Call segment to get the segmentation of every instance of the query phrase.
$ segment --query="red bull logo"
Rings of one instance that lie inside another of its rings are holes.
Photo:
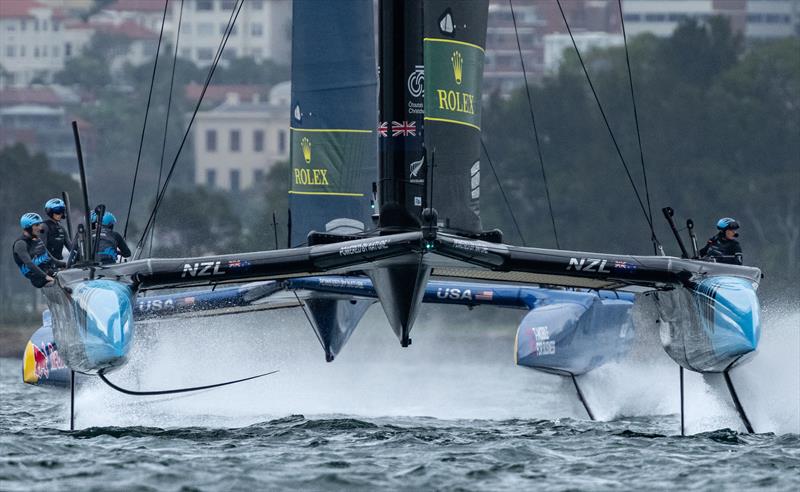
[[[48,379],[51,370],[62,369],[66,367],[54,345],[49,342],[46,346],[43,342],[40,348],[29,341],[24,352],[23,365],[23,379],[26,384],[38,384],[41,379]]]

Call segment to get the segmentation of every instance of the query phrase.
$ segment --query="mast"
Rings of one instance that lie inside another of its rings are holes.
[[[380,153],[379,176],[379,195],[380,211],[379,226],[383,231],[416,229],[420,227],[420,213],[426,205],[425,188],[427,169],[423,144],[424,78],[422,34],[423,1],[419,0],[396,1],[390,0],[379,0],[379,70],[380,78],[379,101],[379,143]]]

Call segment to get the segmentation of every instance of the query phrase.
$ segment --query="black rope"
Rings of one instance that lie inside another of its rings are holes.
[[[157,68],[160,49],[163,36],[165,22],[169,0],[165,0],[160,31],[150,84],[144,120],[141,134],[132,186],[130,195],[129,202],[123,234],[123,238],[126,238],[129,223],[140,164],[146,128],[152,97],[154,84]]]
[[[575,40],[561,4],[561,0],[556,0],[559,9],[570,37],[577,56],[593,95],[611,139],[629,180],[641,209],[649,226],[653,238],[658,242],[654,229],[653,222],[646,209],[640,194],[622,153],[621,149],[617,141],[591,79]]]
[[[481,138],[481,146],[497,183],[503,199],[510,214],[517,233],[519,236],[523,246],[527,246],[526,242],[509,201],[490,157],[483,138]]]
[[[643,176],[648,213],[652,224],[653,218],[649,188],[644,158],[642,141],[634,88],[632,77],[632,71],[624,19],[622,8],[621,0],[617,0],[625,49],[626,61],[633,112],[641,165]],[[651,239],[653,241],[656,252],[658,251],[656,239],[654,235]]]
[[[238,7],[236,3],[231,12],[227,27],[211,65],[210,69],[195,107],[185,132],[165,180],[152,211],[146,224],[143,232],[137,244],[136,252],[134,254],[134,259],[138,259],[141,253],[145,237],[153,223],[154,217],[164,198],[181,153],[190,133],[194,121],[202,103],[203,99],[217,66],[234,26],[236,20],[244,4],[244,0],[239,0]]]
[[[100,370],[98,375],[103,382],[116,391],[129,395],[138,396],[152,396],[173,394],[190,392],[204,390],[226,386],[271,375],[280,371],[276,370],[273,371],[235,380],[208,385],[165,390],[147,391],[142,391],[130,390],[119,386],[111,382],[105,375],[104,370]]]
[[[162,143],[159,167],[159,171],[155,197],[157,200],[161,183],[164,161],[170,118],[176,67],[182,21],[182,16],[184,4],[184,0],[181,0],[178,23],[176,29],[176,39],[173,58],[166,114]],[[156,217],[154,216],[150,237],[150,242],[148,256],[152,256],[152,251],[156,225]]]
[[[529,85],[523,56],[521,48],[513,4],[513,0],[509,0],[517,45],[525,84],[530,116],[534,133],[538,157],[540,164],[541,172],[546,193],[546,197],[548,205],[556,247],[560,250],[560,247],[549,188],[545,168],[541,146],[533,108],[533,103]]]

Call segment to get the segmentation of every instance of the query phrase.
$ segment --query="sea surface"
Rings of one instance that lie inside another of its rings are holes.
[[[513,366],[513,334],[520,314],[484,314],[451,308],[424,309],[411,347],[402,350],[378,309],[372,309],[336,362],[327,365],[314,336],[299,313],[247,314],[234,319],[198,318],[142,325],[130,365],[109,376],[118,385],[147,390],[207,384],[277,369],[276,375],[226,388],[179,396],[133,397],[116,393],[94,378],[80,377],[76,402],[76,431],[68,431],[68,393],[23,385],[19,359],[0,359],[0,490],[376,490],[513,490],[537,488],[548,490],[643,490],[666,489],[738,490],[800,490],[800,315],[793,311],[765,309],[766,327],[759,355],[732,375],[757,432],[745,434],[727,398],[699,376],[687,374],[687,437],[680,437],[678,372],[651,338],[644,337],[631,359],[608,365],[578,380],[600,422],[588,421],[569,381]]]

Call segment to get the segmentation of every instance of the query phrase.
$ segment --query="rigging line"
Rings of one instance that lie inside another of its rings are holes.
[[[182,22],[182,17],[184,4],[184,0],[181,0],[180,6],[179,17],[176,29],[176,39],[173,58],[166,114],[164,132],[162,142],[161,153],[159,167],[159,171],[155,197],[157,199],[161,184],[168,131],[170,118],[176,67]],[[156,218],[154,215],[153,225],[151,230],[148,256],[152,256],[153,241],[155,236]]]
[[[629,181],[633,189],[638,202],[651,231],[652,236],[658,242],[654,229],[652,218],[648,215],[640,194],[631,174],[609,122],[587,69],[579,50],[566,17],[560,0],[556,0],[557,4],[571,40],[577,56],[582,68],[604,122],[617,153],[624,168]]]
[[[509,0],[515,34],[526,90],[528,104],[537,150],[538,157],[540,164],[541,172],[546,193],[546,197],[552,225],[556,248],[560,250],[560,247],[554,215],[549,187],[547,179],[539,135],[536,123],[531,92],[527,77],[527,74],[521,47],[513,5],[513,0]]]
[[[483,138],[481,138],[481,146],[497,183],[502,196],[508,210],[510,214],[517,233],[521,240],[523,246],[527,246],[527,244],[510,203],[490,157]]]
[[[648,212],[652,224],[653,218],[650,195],[643,150],[638,113],[632,76],[632,70],[630,60],[628,44],[623,12],[622,7],[622,0],[617,0],[624,43],[629,84],[631,98],[636,132],[644,183]],[[655,243],[655,236],[653,240]]]
[[[123,234],[123,238],[126,238],[128,229],[138,175],[141,159],[143,144],[152,97],[160,50],[164,29],[169,0],[165,0],[160,31],[150,84],[144,120],[141,134],[132,186],[130,194],[129,202]]]
[[[175,156],[168,172],[163,186],[154,206],[141,237],[137,243],[136,251],[134,255],[134,259],[138,259],[142,251],[144,239],[152,223],[154,215],[157,210],[160,206],[164,198],[166,191],[175,169],[182,150],[187,140],[193,124],[199,111],[203,99],[234,26],[242,7],[244,4],[244,0],[240,0],[238,7],[234,5],[228,24],[215,56],[195,107],[187,127]]]

